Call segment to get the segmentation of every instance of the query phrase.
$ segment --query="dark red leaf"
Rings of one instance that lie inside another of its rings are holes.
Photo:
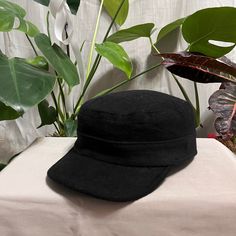
[[[227,139],[233,137],[236,133],[236,84],[234,83],[228,82],[223,84],[224,89],[220,89],[213,93],[209,99],[209,103],[210,109],[214,112],[217,117],[215,121],[215,128],[217,132],[221,135],[223,139]]]
[[[213,58],[202,55],[195,54],[187,52],[182,52],[178,53],[164,53],[158,55],[164,58],[163,65],[172,73],[179,76],[196,82],[205,83],[209,83],[222,82],[227,81],[236,82],[236,67],[234,63],[227,58],[223,57],[218,59]]]

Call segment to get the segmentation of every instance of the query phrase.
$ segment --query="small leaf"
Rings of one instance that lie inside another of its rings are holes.
[[[132,71],[133,70],[131,61],[129,57],[123,48],[119,45],[115,43],[111,42],[105,42],[101,44],[96,44],[96,51],[102,56],[109,60],[114,66],[115,67],[123,71],[127,76],[129,78],[131,77]]]
[[[175,30],[180,27],[183,23],[185,19],[186,18],[183,18],[179,19],[175,21],[170,23],[165,26],[160,30],[155,44],[159,42],[162,39]]]
[[[38,109],[41,120],[41,123],[39,127],[37,128],[39,128],[46,125],[50,125],[54,123],[57,119],[57,112],[55,108],[51,106],[49,106],[49,104],[47,100],[44,100],[38,104]]]
[[[58,74],[61,77],[66,81],[70,88],[71,88],[76,85],[79,84],[79,76],[76,67],[70,59],[63,51],[59,46],[55,44],[51,45],[50,39],[44,34],[38,34],[35,38],[35,43],[51,65]]]
[[[0,20],[1,18],[0,25],[0,31],[3,32],[7,32],[11,30],[12,30],[12,29],[14,25],[15,17],[9,14],[8,12],[1,10],[1,8],[0,9]],[[1,7],[1,4],[0,6]]]
[[[33,0],[45,6],[48,6],[50,2],[50,0]]]
[[[182,27],[182,31],[184,39],[189,43],[189,51],[201,53],[205,55],[218,58],[230,52],[234,48],[236,41],[236,31],[234,30],[236,27],[236,8],[232,7],[219,7],[215,8],[209,8],[200,10],[191,15],[187,17],[183,23]],[[223,42],[233,43],[233,46],[227,46],[225,47],[214,45],[209,42],[211,40]]]
[[[38,29],[35,25],[30,22],[25,20],[24,18],[26,14],[26,11],[18,5],[4,0],[0,0],[0,20],[1,18],[0,25],[0,31],[5,32],[11,31],[13,29],[14,25],[16,19],[18,19],[19,24],[17,28],[16,29],[21,31],[27,34],[32,37],[39,33]]]
[[[38,33],[39,35],[39,30],[38,29],[35,25],[28,21],[26,21],[26,23],[27,29],[25,33],[26,33],[31,37],[35,37]]]
[[[0,121],[7,120],[12,120],[16,119],[22,115],[23,114],[21,114],[17,112],[13,109],[10,107],[5,105],[4,103],[0,102]]]
[[[48,71],[49,67],[47,60],[42,56],[36,56],[35,58],[27,59],[26,62],[32,65],[45,70]]]
[[[172,53],[158,54],[165,59],[162,64],[172,73],[181,77],[186,78],[193,81],[203,83],[209,83],[229,81],[236,82],[236,66],[228,59],[223,58],[219,59],[215,59],[213,58],[186,52],[179,53]]]
[[[38,68],[27,63],[25,59],[15,58],[8,59],[8,58],[0,52],[0,85],[0,101],[7,106],[9,106],[17,112],[21,114],[41,101],[51,92],[54,86],[55,82],[55,77],[46,71]]]
[[[77,121],[73,120],[74,119],[69,119],[67,120],[66,120],[64,124],[65,130],[65,136],[68,137],[76,137],[77,135]]]
[[[6,164],[0,163],[0,171],[4,169],[6,166]]]
[[[147,24],[142,24],[134,26],[130,28],[121,30],[113,34],[107,38],[107,41],[112,41],[110,42],[119,43],[134,40],[143,37],[147,37],[148,39],[151,35],[151,33],[155,25],[152,23],[145,23]]]
[[[80,3],[80,0],[67,0],[67,3],[72,13],[75,14],[77,13]],[[50,2],[50,0],[33,0],[43,5],[48,6]]]
[[[209,105],[211,110],[216,114],[217,118],[215,122],[215,126],[216,130],[219,134],[221,134],[224,139],[236,135],[236,114],[235,116],[236,108],[236,85],[235,83],[227,82],[228,83],[224,83],[224,89],[220,89],[213,93],[209,99]]]
[[[76,14],[79,8],[80,4],[80,0],[67,0],[67,3],[72,13],[72,14]]]
[[[114,17],[116,13],[119,8],[119,7],[124,0],[104,0],[104,4],[103,5],[106,10],[111,17],[111,18],[115,18]],[[126,0],[125,1],[115,21],[120,26],[124,24],[128,15],[129,9],[129,2],[130,1]]]

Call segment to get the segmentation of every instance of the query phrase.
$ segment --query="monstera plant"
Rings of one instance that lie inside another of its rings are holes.
[[[7,32],[14,30],[22,31],[26,36],[35,53],[35,58],[9,58],[0,52],[0,80],[1,84],[0,91],[0,120],[8,120],[15,119],[21,116],[31,107],[37,105],[41,121],[40,127],[54,124],[58,136],[74,136],[76,132],[76,118],[80,108],[84,100],[84,96],[91,82],[100,63],[102,57],[108,60],[117,68],[124,72],[125,82],[129,81],[142,75],[145,71],[133,76],[133,69],[132,62],[122,46],[118,42],[130,41],[142,37],[150,38],[154,24],[145,24],[137,25],[125,30],[121,30],[118,35],[110,35],[110,30],[114,24],[123,25],[128,15],[129,5],[129,0],[101,0],[96,24],[90,52],[87,71],[83,72],[83,62],[81,57],[76,57],[77,61],[72,61],[70,54],[70,44],[67,44],[67,50],[64,51],[58,44],[52,43],[49,28],[49,14],[48,12],[47,23],[48,35],[40,33],[37,27],[30,22],[25,20],[26,12],[19,5],[4,0],[0,0],[0,31]],[[75,14],[79,8],[80,1],[76,0],[60,1],[50,0],[36,0],[36,2],[50,7],[53,15],[53,7],[64,8],[66,14]],[[100,43],[96,43],[96,36],[98,31],[98,27],[103,8],[111,17],[111,22],[103,41]],[[66,104],[67,92],[81,83],[82,91],[72,110],[68,109]],[[68,23],[66,21],[64,26],[65,34],[69,34]],[[52,98],[53,104],[51,104],[45,99],[49,93]],[[148,67],[147,71],[154,69],[160,65],[158,64],[149,69]],[[94,61],[91,59],[96,51],[97,55]],[[55,92],[54,87],[58,87],[59,93]],[[75,53],[79,54],[83,46]]]
[[[97,94],[99,96],[109,93],[121,86],[162,65],[166,67],[172,74],[187,101],[191,103],[196,115],[196,126],[200,125],[200,109],[197,86],[197,82],[209,83],[214,82],[235,81],[235,68],[227,61],[222,61],[218,59],[232,50],[236,42],[236,35],[234,31],[236,19],[236,9],[232,7],[225,7],[204,9],[184,18],[179,19],[163,27],[158,33],[155,43],[153,41],[155,27],[154,23],[146,23],[125,28],[122,27],[128,16],[129,0],[101,0],[87,64],[87,70],[84,71],[84,62],[80,52],[83,48],[83,42],[75,44],[66,43],[66,50],[50,40],[49,17],[50,11],[54,18],[58,17],[54,8],[64,9],[63,14],[76,14],[81,2],[77,0],[33,0],[50,8],[47,19],[47,35],[40,33],[36,26],[25,19],[26,12],[20,6],[5,0],[0,0],[0,20],[0,31],[7,32],[14,30],[22,31],[29,41],[35,53],[35,58],[9,58],[0,52],[0,80],[1,84],[0,91],[0,120],[6,120],[15,119],[21,116],[31,107],[37,105],[41,121],[40,127],[47,125],[55,125],[56,135],[63,136],[74,136],[76,129],[76,117],[84,101],[84,97],[95,75],[102,58],[107,59],[115,67],[123,72],[125,79],[116,85]],[[162,58],[162,62],[155,65],[134,75],[132,62],[122,45],[123,42],[132,41],[142,37],[146,37],[152,48],[152,52]],[[179,28],[188,46],[185,52],[175,53],[160,53],[158,48],[159,42],[165,40],[171,32]],[[196,100],[195,107],[191,102],[185,90],[175,75],[195,81],[194,84]],[[100,19],[102,14],[109,14],[112,19],[102,42],[96,42]],[[67,92],[80,84],[81,92],[71,111],[67,108]],[[61,25],[66,36],[70,37],[71,29],[68,21]],[[110,30],[114,24],[120,25],[121,29],[111,35]],[[54,104],[50,104],[45,98],[50,94]],[[228,46],[218,46],[219,41],[232,44]],[[71,50],[75,53],[76,61],[72,61]]]

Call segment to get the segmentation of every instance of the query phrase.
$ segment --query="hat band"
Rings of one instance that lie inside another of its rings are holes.
[[[191,158],[197,153],[196,146],[196,133],[189,135],[176,139],[169,140],[163,141],[151,142],[132,142],[112,141],[99,138],[79,133],[78,138],[73,148],[81,154],[91,158],[110,163],[123,165],[128,166],[163,166],[178,165]]]

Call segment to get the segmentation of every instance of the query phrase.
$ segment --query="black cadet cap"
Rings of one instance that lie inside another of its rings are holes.
[[[191,105],[185,101],[180,99],[160,92],[145,90],[133,90],[114,93],[89,100],[82,106],[78,118],[78,128],[77,133],[78,137],[72,149],[61,159],[48,170],[48,176],[53,180],[65,186],[83,193],[99,198],[112,201],[132,201],[142,197],[150,193],[158,187],[173,168],[183,165],[187,161],[193,159],[197,152],[196,147],[196,136],[193,109]]]

